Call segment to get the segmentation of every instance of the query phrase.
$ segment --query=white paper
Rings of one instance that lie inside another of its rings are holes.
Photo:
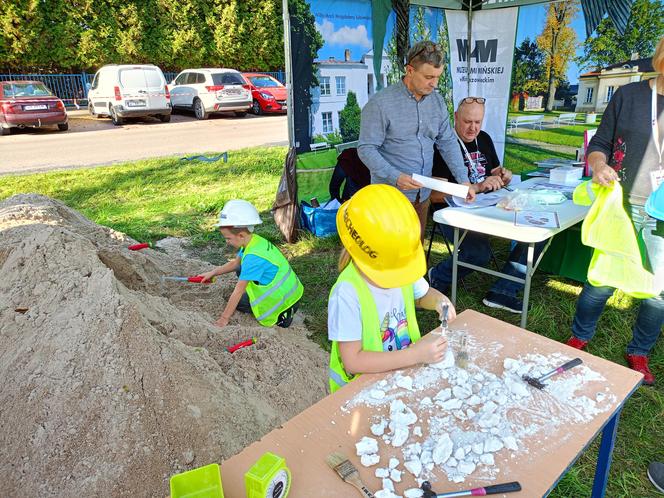
[[[427,177],[414,173],[412,176],[413,180],[417,181],[427,188],[455,196],[464,198],[465,199],[468,194],[469,187],[467,186]]]
[[[522,226],[544,228],[559,228],[559,221],[556,212],[538,211],[515,211],[515,226]]]
[[[461,207],[469,209],[473,209],[493,206],[496,205],[505,194],[505,190],[500,190],[496,192],[481,193],[477,194],[473,202],[468,202],[463,198],[454,196],[446,201],[453,207]]]

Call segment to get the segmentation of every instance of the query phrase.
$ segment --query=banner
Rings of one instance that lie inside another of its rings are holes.
[[[446,15],[448,30],[454,106],[464,97],[473,96],[486,98],[484,122],[482,128],[493,140],[498,156],[502,164],[504,157],[506,124],[510,93],[511,78],[518,12],[517,7],[486,11],[477,11],[472,13],[472,37],[468,51],[468,12],[447,10]]]

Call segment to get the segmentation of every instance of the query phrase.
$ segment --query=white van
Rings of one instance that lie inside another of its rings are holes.
[[[136,117],[153,116],[158,118],[163,122],[169,122],[172,110],[169,93],[163,73],[159,67],[152,65],[120,65],[113,64],[104,66],[96,73],[88,94],[88,112],[95,117],[102,115],[110,116],[114,125],[121,125],[126,117]]]

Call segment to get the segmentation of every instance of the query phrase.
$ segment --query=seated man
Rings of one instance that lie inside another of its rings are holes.
[[[478,192],[490,192],[508,185],[512,177],[512,172],[501,166],[491,138],[487,133],[481,130],[484,114],[485,99],[480,97],[466,97],[460,102],[455,115],[454,127],[471,183],[478,185]],[[523,289],[523,284],[501,278],[496,281],[482,302],[489,307],[503,309],[516,313],[522,313],[522,302],[517,297],[518,292]],[[489,236],[474,232],[468,232],[459,249],[459,261],[485,267],[491,255]],[[527,253],[527,244],[514,244],[507,261],[501,272],[524,279]],[[450,257],[429,270],[428,275],[431,286],[444,293],[448,291],[452,278],[452,258]],[[454,182],[454,177],[449,172],[444,160],[437,157],[434,161],[433,176],[447,178]],[[443,232],[448,239],[453,239],[454,229],[447,225],[442,225]],[[458,267],[458,278],[463,278],[473,270],[463,267]],[[540,243],[535,246],[535,261],[544,244]]]
[[[371,183],[370,173],[367,167],[363,164],[358,155],[357,148],[349,148],[344,150],[339,154],[335,168],[329,186],[329,191],[331,199],[336,199],[341,203],[345,202],[361,188]]]

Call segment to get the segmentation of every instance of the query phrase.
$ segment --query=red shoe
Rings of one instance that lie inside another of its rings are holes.
[[[647,356],[641,355],[626,354],[625,357],[628,363],[630,368],[643,374],[644,376],[643,384],[651,386],[655,384],[655,378],[649,368],[648,364],[649,360]]]
[[[574,336],[573,336],[566,342],[566,346],[567,345],[580,350],[584,350],[586,347],[589,341],[586,341],[578,338]]]

